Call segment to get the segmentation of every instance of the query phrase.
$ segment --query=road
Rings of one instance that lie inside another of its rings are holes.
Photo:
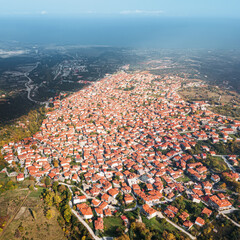
[[[75,187],[76,188],[80,191],[81,191],[81,193],[85,195],[87,199],[97,199],[88,195],[80,188],[74,185],[71,185],[64,183],[59,182],[59,184],[67,186],[73,195],[71,188],[71,187]]]
[[[229,169],[235,173],[239,173],[238,174],[240,173],[236,172],[235,168],[230,164],[226,158],[226,156],[224,155],[216,155],[217,157],[221,157],[227,165]]]
[[[35,103],[43,105],[44,104],[48,104],[47,100],[46,102],[37,101],[33,99],[32,100],[31,93],[34,88],[34,85],[30,85],[34,82],[33,81],[29,76],[29,75],[33,70],[37,68],[40,63],[41,62],[37,62],[35,66],[29,71],[25,73],[24,72],[24,76],[28,79],[28,82],[25,83],[25,85],[27,93],[27,98],[31,101]]]
[[[226,215],[224,213],[220,213],[219,211],[219,213],[229,220],[236,226],[240,228],[240,224],[237,223],[230,218]]]
[[[78,219],[87,229],[89,233],[93,238],[93,239],[97,240],[101,240],[101,238],[97,237],[94,233],[93,231],[85,221],[75,210],[71,209],[72,212]]]
[[[94,239],[101,239],[94,234],[92,230],[89,226],[84,220],[77,212],[72,209],[72,204],[70,200],[69,204],[71,208],[72,212],[79,220],[88,230],[91,235]],[[167,222],[168,222],[179,230],[187,235],[193,240],[194,240],[197,238],[192,235],[176,224],[164,216],[163,216],[161,212],[158,211],[157,214],[157,216],[161,218],[165,218]],[[67,186],[71,192],[72,193],[71,187],[76,187],[75,185],[71,185],[64,183],[58,183]],[[87,198],[89,197],[84,191],[77,187]],[[132,208],[135,210],[137,208],[142,208],[139,206],[137,204],[135,208]],[[142,220],[141,218],[140,222]]]
[[[61,73],[63,67],[61,63],[58,65],[58,68],[56,74],[53,79],[53,81],[56,80],[56,79]]]
[[[98,240],[102,240],[101,238],[97,237],[93,231],[90,227],[85,221],[78,213],[78,212],[73,209],[72,203],[70,200],[69,205],[70,207],[72,212],[78,219],[87,229],[89,233],[93,238],[93,239]],[[64,185],[68,187],[72,194],[73,196],[73,193],[71,187],[76,187],[76,186],[63,183],[58,183]],[[81,189],[77,187],[80,191],[84,193],[85,192],[81,190]]]
[[[196,237],[192,235],[176,224],[164,216],[163,215],[161,212],[157,211],[157,215],[159,218],[163,218],[167,220],[166,221],[172,225],[180,231],[187,235],[190,239],[194,240],[198,239]]]

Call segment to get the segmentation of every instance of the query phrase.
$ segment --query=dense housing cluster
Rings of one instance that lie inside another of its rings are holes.
[[[202,202],[207,206],[202,210],[202,214],[211,215],[213,209],[220,211],[233,208],[231,201],[222,193],[214,192],[214,185],[222,179],[223,175],[219,172],[215,172],[204,163],[204,159],[218,155],[209,146],[202,144],[198,153],[191,152],[199,142],[209,141],[213,144],[220,142],[226,143],[240,129],[240,122],[232,120],[209,111],[205,102],[187,103],[176,93],[185,79],[178,77],[166,76],[162,77],[153,75],[147,72],[127,73],[122,71],[112,75],[108,75],[103,79],[80,91],[62,100],[55,100],[54,105],[54,110],[47,113],[47,117],[43,122],[40,130],[33,137],[20,142],[7,144],[3,148],[4,155],[9,164],[18,163],[25,168],[24,173],[17,175],[18,181],[32,175],[38,182],[45,176],[49,176],[52,180],[82,183],[82,191],[74,195],[73,202],[83,219],[92,219],[95,212],[98,217],[95,221],[94,225],[97,230],[103,230],[104,226],[102,218],[112,215],[121,204],[127,205],[138,202],[137,208],[142,205],[141,210],[149,219],[156,216],[163,217],[162,213],[168,218],[174,218],[180,210],[170,204],[178,197],[183,195],[192,202],[198,203]],[[234,169],[234,163],[238,165],[237,156],[218,156],[225,162],[229,168],[224,174],[235,181],[239,181],[239,175]],[[179,216],[182,222],[181,226],[188,229],[194,224],[202,226],[206,223],[201,216],[197,217],[193,223],[189,219],[189,213],[183,211]],[[161,213],[153,207],[163,203],[168,205]],[[119,201],[119,195],[123,195],[123,200]]]

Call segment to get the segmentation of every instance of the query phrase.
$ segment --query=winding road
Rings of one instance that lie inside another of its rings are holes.
[[[97,237],[94,233],[93,231],[85,221],[75,210],[71,209],[72,212],[78,219],[87,229],[89,233],[93,238],[93,239],[97,240],[101,240],[101,238]]]
[[[48,104],[47,100],[46,102],[37,101],[33,99],[32,100],[31,93],[34,88],[34,85],[32,85],[33,81],[29,76],[29,75],[33,70],[37,68],[40,63],[41,62],[37,62],[35,66],[30,70],[28,72],[24,73],[24,75],[28,80],[29,81],[25,83],[25,85],[27,93],[27,98],[31,101],[35,103],[43,105],[44,104]]]

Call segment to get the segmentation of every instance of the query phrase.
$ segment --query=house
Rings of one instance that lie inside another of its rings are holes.
[[[220,177],[217,175],[212,175],[211,178],[211,180],[215,182],[219,182],[220,181]]]
[[[151,208],[148,204],[144,204],[142,207],[144,212],[146,215],[148,219],[150,219],[156,216],[157,212],[155,209]]]
[[[75,182],[79,181],[79,178],[77,174],[75,173],[72,177],[72,181],[76,181]]]
[[[210,196],[208,200],[208,203],[214,208],[221,211],[224,210],[229,209],[233,206],[232,205],[227,199],[221,199],[215,195],[211,196]]]
[[[230,128],[226,128],[222,130],[227,134],[234,134],[236,131],[234,129]]]
[[[201,227],[205,224],[204,218],[203,220],[201,217],[197,217],[196,221],[195,219],[195,224]]]
[[[104,214],[106,217],[111,216],[112,216],[112,213],[110,209],[108,208],[104,210]]]
[[[85,195],[81,195],[83,196],[75,196],[73,199],[73,204],[77,204],[81,203],[86,202],[87,199]]]
[[[110,202],[110,196],[108,194],[104,193],[101,197],[102,202],[103,201]]]
[[[205,207],[201,213],[204,214],[208,215],[206,216],[209,217],[212,213],[213,212],[209,209]]]
[[[24,174],[23,173],[19,173],[17,176],[17,181],[23,181],[24,179]]]
[[[123,215],[122,214],[121,218],[123,221],[125,226],[127,226],[129,223],[129,221],[127,217]]]
[[[98,207],[94,209],[97,216],[104,218],[103,217],[103,209],[99,207]]]
[[[100,208],[104,210],[105,209],[108,207],[108,203],[106,202],[102,202],[99,206]]]
[[[85,220],[86,219],[90,219],[94,216],[93,215],[91,208],[85,203],[80,203],[82,204],[78,204],[77,207],[78,210]]]
[[[116,198],[117,194],[118,196],[119,190],[115,188],[113,188],[109,190],[108,193],[108,194],[114,198]]]
[[[194,194],[191,194],[190,197],[193,202],[200,203],[201,200],[198,195]]]
[[[193,225],[193,223],[191,221],[187,220],[185,222],[184,220],[183,226],[189,230]]]
[[[175,214],[179,213],[178,212],[178,209],[175,207],[171,205],[170,204],[167,208],[167,209]]]
[[[127,194],[125,193],[131,193],[131,187],[127,186],[123,187],[121,188],[123,189],[121,189],[123,193]]]
[[[186,221],[186,220],[189,216],[189,214],[188,213],[184,211],[185,212],[181,212],[183,213],[178,217],[181,219],[183,220],[181,221]]]
[[[238,181],[239,179],[239,174],[237,173],[235,173],[231,171],[232,172],[225,172],[222,174],[224,177],[228,177],[232,179],[233,180]]]
[[[125,194],[124,200],[126,204],[129,204],[133,202],[134,200],[134,199],[131,195],[127,194],[126,196]]]
[[[94,221],[95,230],[99,230],[102,231],[104,230],[104,225],[103,218],[99,217],[98,216],[97,220]]]
[[[175,216],[175,214],[171,211],[167,209],[164,211],[164,212],[167,217],[170,218],[174,218]]]
[[[101,201],[97,199],[92,199],[92,204],[94,207],[98,207],[100,205]]]

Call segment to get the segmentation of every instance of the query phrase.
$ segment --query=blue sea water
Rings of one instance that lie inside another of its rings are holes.
[[[240,19],[208,19],[186,18],[143,17],[74,17],[62,18],[43,16],[41,17],[0,17],[0,40],[5,41],[18,41],[23,43],[40,44],[68,44],[91,45],[105,45],[119,47],[152,48],[206,48],[229,49],[240,48]]]

